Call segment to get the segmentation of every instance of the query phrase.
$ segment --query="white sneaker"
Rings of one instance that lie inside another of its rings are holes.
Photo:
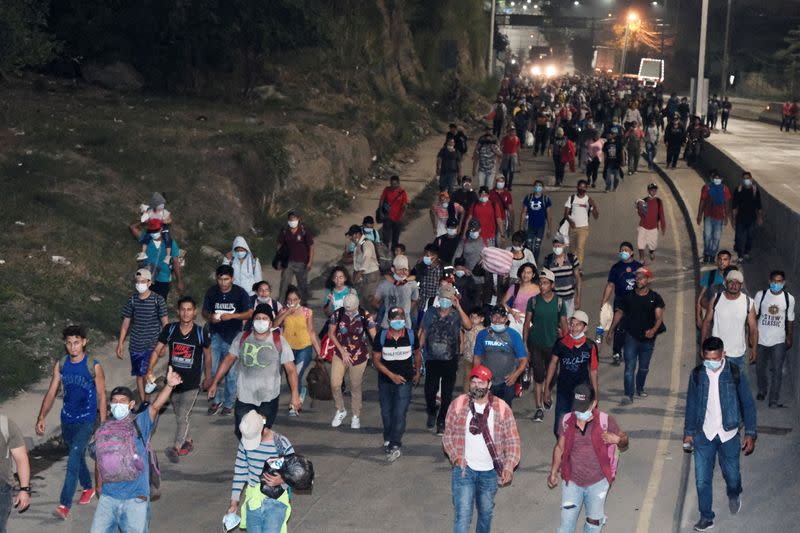
[[[345,417],[346,417],[347,411],[344,409],[341,410],[337,410],[337,411],[331,423],[332,428],[333,427],[339,427],[342,423]]]
[[[140,252],[136,257],[136,261],[143,261],[147,259],[147,254],[144,252]]]
[[[353,415],[351,421],[351,426],[350,424],[351,429],[360,429],[360,418],[357,416]]]

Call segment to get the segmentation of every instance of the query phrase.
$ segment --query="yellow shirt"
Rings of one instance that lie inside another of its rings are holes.
[[[284,320],[283,325],[283,334],[292,349],[297,350],[303,349],[309,347],[312,343],[307,324],[307,318],[313,317],[310,309],[303,307],[301,313],[293,312],[289,313]]]

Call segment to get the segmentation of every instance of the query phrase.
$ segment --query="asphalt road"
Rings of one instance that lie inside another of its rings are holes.
[[[584,308],[593,320],[589,331],[594,330],[606,277],[621,240],[636,241],[635,199],[645,196],[648,182],[657,181],[665,205],[668,229],[653,267],[656,276],[652,287],[665,298],[667,332],[658,339],[647,386],[650,396],[627,407],[620,407],[623,368],[610,366],[609,349],[603,345],[600,368],[601,408],[610,412],[631,437],[631,449],[622,455],[617,479],[610,491],[606,506],[608,532],[662,532],[671,530],[681,496],[678,489],[683,457],[680,442],[686,378],[695,361],[695,342],[693,318],[694,279],[687,230],[674,197],[654,173],[643,171],[625,179],[617,193],[590,192],[599,205],[600,219],[592,222],[584,275]],[[367,370],[361,430],[351,430],[347,422],[337,429],[329,427],[334,410],[332,401],[307,404],[298,418],[287,418],[285,398],[274,429],[289,437],[297,451],[313,459],[317,476],[313,493],[295,495],[289,529],[296,532],[451,531],[452,511],[448,462],[442,452],[440,439],[426,429],[422,388],[414,390],[402,456],[395,464],[384,463],[375,370]],[[163,497],[152,504],[151,531],[217,531],[228,504],[236,444],[231,417],[206,417],[206,402],[200,401],[193,412],[195,452],[179,464],[171,464],[162,456],[176,423],[169,409],[162,418],[153,444],[162,457]],[[514,409],[523,443],[522,460],[511,485],[497,493],[493,532],[553,531],[558,527],[560,490],[547,490],[546,481],[553,443],[551,411],[540,425],[532,422],[532,398],[528,394],[515,402]],[[86,507],[74,506],[67,522],[58,521],[49,514],[57,503],[67,461],[61,459],[35,478],[35,504],[26,514],[11,517],[10,532],[88,532],[96,502]],[[553,174],[549,157],[534,159],[526,153],[514,187],[515,207],[531,189],[533,179]],[[403,238],[412,257],[418,257],[431,235],[427,212],[410,224]],[[580,174],[567,174],[566,189],[548,191],[555,203],[554,221],[560,218],[566,200]],[[421,154],[421,159],[430,161],[431,154]]]

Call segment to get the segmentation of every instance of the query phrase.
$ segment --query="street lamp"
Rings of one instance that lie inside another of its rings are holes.
[[[626,18],[626,22],[624,38],[624,43],[622,56],[621,60],[620,71],[620,76],[624,75],[626,59],[628,42],[629,32],[630,30],[638,20],[638,16],[635,11],[630,11]]]

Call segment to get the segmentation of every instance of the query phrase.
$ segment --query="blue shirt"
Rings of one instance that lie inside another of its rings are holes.
[[[102,495],[119,500],[125,500],[140,497],[144,497],[149,499],[150,494],[149,473],[149,459],[147,449],[145,443],[150,439],[154,425],[149,414],[149,409],[147,409],[133,420],[141,432],[141,439],[137,433],[135,439],[136,452],[142,459],[144,463],[144,468],[139,477],[131,481],[115,482],[104,483],[102,489]]]
[[[492,341],[495,342],[503,342],[504,346],[498,348],[514,354],[517,359],[527,358],[527,354],[525,346],[521,336],[517,331],[512,328],[508,327],[505,331],[509,333],[510,341],[510,345],[502,341]],[[474,355],[479,356],[484,356],[487,339],[490,329],[486,328],[477,333],[474,351]]]
[[[96,364],[96,360],[87,361],[88,355],[84,355],[83,359],[74,364],[69,357],[61,364],[60,375],[64,393],[63,405],[61,412],[61,421],[65,424],[72,424],[94,422],[97,416],[97,390],[89,366]]]
[[[635,289],[635,271],[643,265],[636,260],[626,263],[620,260],[611,267],[607,281],[614,284],[615,288],[615,301],[619,304],[627,293]]]
[[[171,272],[170,265],[164,262],[166,255],[165,245],[157,247],[145,232],[144,232],[140,240],[141,243],[147,243],[146,253],[147,255],[147,263],[151,265],[155,265],[156,268],[153,274],[153,282],[165,282],[167,283],[171,281]],[[171,258],[175,259],[179,256],[180,250],[175,240],[171,240]]]
[[[531,229],[544,227],[546,223],[547,210],[551,208],[552,203],[549,197],[543,194],[537,198],[534,193],[524,197],[523,204],[527,212],[527,216],[528,228]]]

